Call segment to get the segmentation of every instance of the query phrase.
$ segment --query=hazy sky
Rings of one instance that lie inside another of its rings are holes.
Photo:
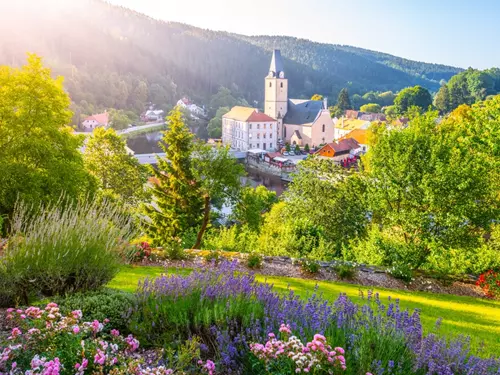
[[[481,69],[500,65],[500,0],[108,0],[113,3],[123,5],[158,19],[181,22],[204,28],[227,31],[250,35],[262,34],[295,36],[315,41],[350,45],[380,51],[415,60],[465,67],[470,66]]]

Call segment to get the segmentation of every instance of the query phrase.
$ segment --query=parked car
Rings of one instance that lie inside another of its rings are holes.
[[[284,157],[285,156],[289,156],[289,152],[285,152],[287,151],[283,152]]]
[[[295,155],[294,151],[290,151],[289,154],[291,156],[295,156]]]

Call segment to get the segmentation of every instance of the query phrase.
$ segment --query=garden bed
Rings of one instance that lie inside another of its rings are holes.
[[[264,257],[260,269],[251,269],[246,266],[243,255],[236,253],[223,253],[224,257],[238,261],[237,269],[243,272],[254,272],[262,275],[291,277],[327,281],[341,281],[347,283],[360,285],[412,291],[419,291],[482,298],[484,293],[475,283],[475,279],[471,276],[465,276],[460,280],[442,280],[422,274],[418,274],[408,283],[393,277],[380,267],[361,265],[356,266],[354,277],[350,279],[340,278],[333,268],[334,262],[319,262],[319,272],[315,274],[303,272],[299,262],[287,257]],[[180,268],[194,268],[206,266],[207,262],[204,257],[208,251],[190,251],[191,258],[184,260],[170,260],[153,262],[145,261],[139,264]]]

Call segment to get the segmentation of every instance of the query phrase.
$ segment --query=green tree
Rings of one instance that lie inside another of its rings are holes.
[[[112,128],[118,130],[126,129],[132,122],[132,121],[123,110],[119,110],[114,109],[110,110],[110,119]]]
[[[248,186],[242,189],[240,198],[235,206],[233,213],[233,219],[243,225],[247,224],[249,228],[254,231],[259,231],[263,221],[263,214],[269,210],[277,201],[276,192],[269,190],[263,185],[260,185],[255,188]]]
[[[245,99],[241,98],[236,98],[229,89],[224,87],[220,87],[217,93],[211,97],[209,105],[209,118],[211,117],[213,118],[219,108],[224,107],[231,108],[238,105],[243,106],[249,106]]]
[[[145,184],[147,181],[147,174],[145,168],[139,164],[138,160],[133,156],[128,154],[125,141],[120,138],[113,129],[106,130],[102,128],[96,128],[86,143],[84,155],[85,164],[90,173],[95,176],[106,195],[115,195],[119,197],[120,201],[128,205],[136,205],[144,196]]]
[[[336,118],[335,117],[339,118],[343,115],[343,111],[336,105],[335,106],[331,106],[328,108],[331,116],[332,118]]]
[[[378,97],[377,103],[381,105],[383,107],[393,105],[396,95],[391,91],[387,91],[379,94]]]
[[[340,92],[338,96],[337,105],[339,109],[343,112],[348,109],[352,109],[352,107],[349,96],[347,88],[343,88]]]
[[[203,200],[203,213],[200,227],[197,234],[197,238],[193,248],[199,249],[210,219],[211,206],[214,205],[220,208],[224,205],[236,202],[238,197],[241,186],[240,178],[244,175],[244,168],[231,154],[228,147],[214,147],[201,143],[197,143],[195,150],[195,160],[192,166],[193,172],[200,196]]]
[[[133,107],[137,113],[141,113],[145,108],[148,97],[148,86],[146,82],[140,80],[137,84],[129,97],[132,102]]]
[[[151,191],[153,198],[153,203],[144,205],[144,211],[147,218],[145,222],[145,230],[153,239],[155,243],[165,246],[174,246],[179,243],[183,234],[192,227],[197,228],[201,222],[203,207],[203,198],[200,193],[200,184],[193,171],[193,135],[189,130],[184,121],[181,110],[177,107],[170,112],[168,119],[168,130],[164,132],[164,136],[160,145],[165,153],[165,157],[157,157],[157,168],[150,167],[150,172],[154,175]]]
[[[364,112],[373,113],[380,113],[381,111],[381,107],[379,104],[373,103],[369,103],[364,105],[363,104],[360,108],[360,111]]]
[[[315,94],[311,97],[311,101],[312,100],[318,101],[323,100],[323,96],[319,94]]]
[[[63,87],[63,78],[52,79],[49,68],[43,67],[41,58],[29,54],[27,64],[21,68],[0,67],[0,215],[11,214],[17,198],[29,204],[48,203],[58,199],[64,193],[68,199],[76,198],[93,192],[95,188],[95,181],[85,169],[82,155],[79,149],[83,143],[83,137],[74,135],[68,125],[73,115],[69,110],[70,100]]]
[[[481,108],[454,113],[451,117],[438,125],[436,121],[437,113],[431,112],[413,118],[409,127],[405,129],[393,129],[379,128],[377,139],[366,158],[369,186],[368,200],[372,214],[372,222],[385,233],[390,233],[392,243],[397,245],[392,252],[392,261],[410,263],[416,268],[426,263],[430,257],[434,257],[454,251],[468,251],[479,246],[490,225],[499,214],[498,161],[498,147],[490,143],[488,134],[500,134],[500,99],[486,105],[488,110]],[[481,134],[479,123],[484,123]],[[490,141],[497,142],[498,136]]]
[[[415,86],[406,88],[400,91],[396,97],[394,103],[396,110],[398,114],[404,114],[412,107],[417,107],[423,110],[427,110],[432,104],[432,98],[428,90],[420,86]]]
[[[440,87],[440,89],[436,95],[434,100],[434,104],[441,114],[445,114],[449,112],[451,108],[450,98],[450,94],[447,86],[446,84]]]
[[[291,147],[289,143],[288,142],[285,146],[285,148],[286,152],[290,152],[291,151]]]
[[[310,158],[300,163],[298,170],[284,195],[284,200],[286,204],[286,215],[292,220],[300,219],[307,220],[315,227],[322,229],[324,238],[331,244],[331,253],[324,255],[329,258],[341,255],[344,248],[348,246],[349,241],[364,235],[367,222],[367,213],[365,195],[366,188],[364,180],[359,174],[347,172],[330,160],[315,158]]]
[[[216,111],[216,115],[209,121],[208,126],[207,128],[209,137],[219,139],[217,138],[221,138],[222,134],[222,116],[229,112],[230,111],[229,107],[221,107]]]
[[[308,154],[310,150],[309,144],[305,143],[307,144],[304,146],[304,152],[305,150]]]

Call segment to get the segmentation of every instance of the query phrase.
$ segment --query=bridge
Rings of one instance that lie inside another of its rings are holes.
[[[139,163],[144,165],[147,164],[156,164],[157,158],[158,157],[162,157],[164,158],[166,154],[164,153],[152,153],[148,154],[134,154],[134,156],[139,162]],[[246,152],[239,151],[235,151],[231,150],[230,153],[237,159],[245,159],[246,157]]]

